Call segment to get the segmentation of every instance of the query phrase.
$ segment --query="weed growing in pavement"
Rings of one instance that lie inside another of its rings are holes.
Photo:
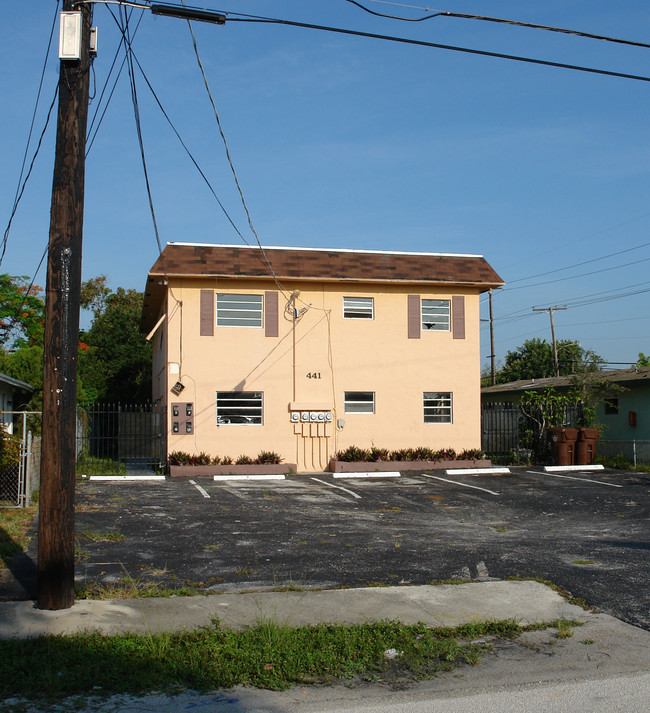
[[[558,620],[554,624],[557,630],[556,635],[557,639],[564,639],[569,638],[573,636],[573,628],[582,624],[579,622],[567,620],[562,618]]]
[[[594,560],[578,559],[574,559],[573,562],[574,564],[583,565],[591,565],[596,563],[596,561]]]
[[[158,634],[128,634],[105,636],[97,632],[0,641],[0,695],[3,699],[19,695],[33,702],[47,697],[51,703],[66,696],[101,695],[177,690],[184,687],[199,691],[229,688],[240,685],[279,690],[295,685],[322,684],[332,681],[357,679],[391,683],[426,679],[464,664],[474,665],[498,640],[515,637],[528,629],[512,621],[475,622],[461,627],[428,629],[424,624],[410,625],[387,621],[355,625],[323,624],[294,628],[267,621],[242,631],[221,628],[217,620],[210,626],[192,631]]]
[[[87,539],[93,542],[101,543],[110,542],[118,542],[126,539],[126,536],[119,532],[114,530],[110,530],[105,532],[96,532],[89,530],[85,530],[79,533],[79,538]]]

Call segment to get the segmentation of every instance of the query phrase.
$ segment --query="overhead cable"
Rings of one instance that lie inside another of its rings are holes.
[[[240,13],[230,13],[227,18],[227,22],[236,22],[270,24],[274,24],[297,27],[380,40],[476,55],[496,58],[589,73],[646,82],[650,82],[650,77],[646,76],[612,71],[577,65],[489,51],[462,47],[388,35],[351,30],[347,29],[279,19],[244,15],[239,17],[232,16]]]
[[[356,0],[344,0],[372,15],[384,18],[408,22],[420,22],[441,17],[485,21],[500,24],[504,24],[565,34],[586,38],[646,48],[650,48],[650,44],[641,42],[621,39],[565,28],[534,23],[480,15],[440,10],[419,18],[411,18],[375,12]],[[420,9],[429,10],[429,8],[416,8]]]
[[[3,236],[0,257],[0,267],[5,256],[12,223],[33,168],[44,138],[58,94],[58,82],[48,112],[44,126],[24,180],[23,179],[37,112],[39,105],[46,70],[58,14],[59,0],[57,0],[52,24],[46,50],[34,108],[31,121],[19,176],[11,214]]]
[[[201,72],[205,88],[210,101],[218,128],[224,147],[227,161],[230,167],[240,198],[243,207],[247,217],[249,227],[254,236],[266,264],[280,292],[284,295],[284,290],[280,284],[261,242],[256,230],[253,224],[251,215],[232,160],[228,144],[204,68],[199,54],[196,40],[190,20],[188,18],[187,22],[190,32],[197,62]]]

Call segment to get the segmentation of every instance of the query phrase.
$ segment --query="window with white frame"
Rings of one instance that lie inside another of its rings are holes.
[[[423,397],[424,423],[452,423],[452,392],[424,392]]]
[[[450,319],[451,315],[450,300],[438,299],[422,299],[421,303],[422,319],[422,329],[434,331],[450,331]]]
[[[373,414],[375,411],[375,396],[374,392],[367,392],[352,391],[348,392],[344,392],[344,413],[364,413]]]
[[[244,294],[216,293],[216,323],[218,327],[236,326],[241,327],[262,327],[263,321],[263,296],[254,294]]]
[[[263,392],[216,392],[216,418],[217,424],[263,424]]]
[[[370,297],[343,297],[343,317],[346,319],[374,319],[374,298]]]

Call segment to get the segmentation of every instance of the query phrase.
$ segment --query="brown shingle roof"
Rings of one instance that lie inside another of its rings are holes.
[[[328,281],[384,282],[399,282],[415,284],[452,284],[478,287],[481,292],[505,283],[482,256],[420,253],[383,252],[265,247],[264,252],[278,281],[293,279]],[[172,243],[167,245],[149,272],[143,315],[143,328],[152,327],[163,293],[157,286],[159,277],[252,277],[272,280],[271,271],[262,251],[256,247],[217,245],[199,245]]]

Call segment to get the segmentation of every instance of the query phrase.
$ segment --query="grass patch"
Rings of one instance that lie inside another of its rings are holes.
[[[582,625],[582,623],[569,620],[561,618],[555,622],[556,631],[556,639],[565,639],[570,638],[574,635],[573,627]]]
[[[126,539],[126,536],[119,532],[114,530],[110,530],[105,532],[96,532],[88,530],[84,530],[79,534],[79,538],[87,539],[93,542],[101,543],[110,542],[117,542]]]
[[[229,688],[240,685],[279,690],[295,685],[319,684],[334,680],[349,679],[386,681],[421,680],[463,664],[476,665],[495,640],[514,637],[526,630],[513,621],[474,623],[456,628],[429,629],[422,624],[406,625],[389,621],[357,625],[323,624],[293,628],[266,621],[243,631],[223,629],[216,620],[212,626],[189,632],[141,635],[131,634],[108,636],[92,633],[0,641],[0,695],[4,698],[15,695],[53,699],[84,694],[101,695],[169,690],[185,687],[199,691]],[[392,650],[396,652],[392,659],[387,653]]]
[[[108,583],[98,583],[84,584],[75,590],[75,600],[92,599],[139,598],[151,598],[181,596],[191,596],[213,594],[195,586],[186,585],[176,588],[167,587],[154,582],[137,580],[126,575],[120,581]]]
[[[579,559],[575,559],[574,558],[573,563],[579,565],[589,565],[596,564],[596,561],[594,560]]]
[[[126,475],[126,465],[110,458],[102,458],[90,455],[86,453],[81,453],[77,456],[76,463],[76,471],[77,475]]]
[[[0,508],[0,570],[9,565],[15,557],[25,551],[30,541],[29,532],[36,511],[36,507],[10,509]]]

